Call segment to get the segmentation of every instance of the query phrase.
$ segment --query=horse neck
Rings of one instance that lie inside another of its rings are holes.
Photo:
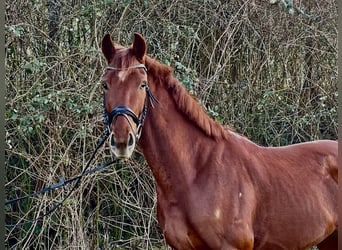
[[[154,93],[160,102],[153,108],[149,107],[144,125],[142,134],[139,145],[159,187],[163,189],[171,185],[173,190],[178,188],[183,189],[192,182],[205,163],[203,159],[209,158],[211,143],[216,143],[215,139],[205,134],[197,125],[178,109],[173,97],[164,87],[154,88]]]

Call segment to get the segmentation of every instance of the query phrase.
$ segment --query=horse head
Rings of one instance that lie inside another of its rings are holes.
[[[104,107],[105,121],[110,134],[110,144],[111,150],[117,158],[129,158],[133,152],[137,142],[140,137],[142,128],[146,114],[148,101],[153,97],[149,89],[147,82],[147,69],[145,65],[146,45],[144,38],[139,34],[135,32],[133,46],[126,48],[114,44],[109,34],[104,36],[101,45],[102,52],[107,62],[107,66],[102,77],[102,85],[104,93]]]

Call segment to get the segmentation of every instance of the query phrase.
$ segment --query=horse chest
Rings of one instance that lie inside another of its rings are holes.
[[[166,206],[158,201],[158,219],[164,235],[166,242],[171,245],[175,249],[182,249],[186,250],[195,249],[209,249],[205,243],[199,236],[192,227],[191,223],[186,215],[181,208],[176,205],[170,205]]]
[[[231,225],[231,228],[227,231],[224,230],[224,226],[218,221],[222,215],[220,210],[215,210],[212,216],[208,218],[199,217],[195,220],[187,216],[176,207],[174,207],[165,211],[160,211],[159,221],[163,231],[166,242],[175,249],[188,250],[203,250],[230,249],[252,250],[253,246],[253,238],[252,233],[245,223],[238,221]]]
[[[158,200],[158,205],[157,210],[158,220],[163,232],[166,242],[171,245],[174,249],[222,249],[222,247],[235,246],[236,249],[253,249],[253,243],[252,227],[250,221],[251,208],[244,205],[242,209],[237,206],[233,206],[223,207],[221,203],[216,203],[212,196],[205,198],[202,193],[199,197],[188,191],[186,197],[190,199],[184,203],[169,197],[165,197],[159,191]],[[241,201],[236,203],[240,203],[243,205],[246,201],[244,197],[250,195],[247,193],[241,194],[242,191],[237,193],[235,198],[226,196],[227,199],[231,201],[235,199]],[[227,216],[227,210],[230,211],[229,216]]]

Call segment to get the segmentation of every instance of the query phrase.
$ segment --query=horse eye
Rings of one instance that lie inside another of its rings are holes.
[[[107,82],[103,81],[102,84],[103,89],[107,90],[108,89],[108,85]]]
[[[146,88],[147,84],[147,82],[145,81],[141,83],[140,86],[141,89]]]

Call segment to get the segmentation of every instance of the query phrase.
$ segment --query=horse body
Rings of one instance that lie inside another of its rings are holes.
[[[167,243],[175,249],[237,249],[241,250],[254,249],[304,249],[319,243],[331,235],[337,228],[337,141],[316,141],[281,147],[261,147],[230,129],[225,128],[208,117],[200,106],[186,91],[172,75],[172,69],[146,56],[146,46],[143,38],[136,34],[132,49],[120,48],[118,53],[109,39],[103,41],[102,49],[109,64],[113,67],[126,67],[138,63],[144,63],[148,70],[146,75],[141,71],[128,81],[116,78],[111,87],[117,84],[115,90],[115,104],[106,103],[108,112],[116,105],[131,105],[133,112],[140,113],[136,103],[130,103],[135,98],[128,98],[121,92],[123,103],[118,103],[118,86],[125,84],[125,91],[139,85],[137,78],[148,82],[150,90],[160,102],[153,107],[149,107],[138,143],[155,178],[157,190],[157,216]],[[128,116],[111,123],[114,138],[127,138],[133,128]],[[124,58],[117,55],[130,56],[128,65],[124,65]],[[103,77],[109,82],[109,73]],[[127,96],[132,97],[133,89]],[[123,143],[130,140],[122,139]],[[117,145],[112,142],[112,148]],[[144,103],[142,98],[139,103]]]
[[[330,141],[320,141],[273,148],[261,147],[238,135],[231,131],[227,131],[228,138],[217,140],[209,137],[205,139],[202,131],[194,126],[185,116],[172,114],[174,107],[160,103],[149,115],[145,123],[140,146],[153,173],[156,180],[158,196],[158,218],[167,241],[176,249],[254,249],[303,249],[318,243],[334,231],[337,223],[337,185],[329,171],[330,158],[336,159],[337,143]],[[167,95],[155,92],[156,96],[160,97],[167,104]],[[162,110],[170,106],[172,110]],[[169,115],[172,119],[165,121]]]

